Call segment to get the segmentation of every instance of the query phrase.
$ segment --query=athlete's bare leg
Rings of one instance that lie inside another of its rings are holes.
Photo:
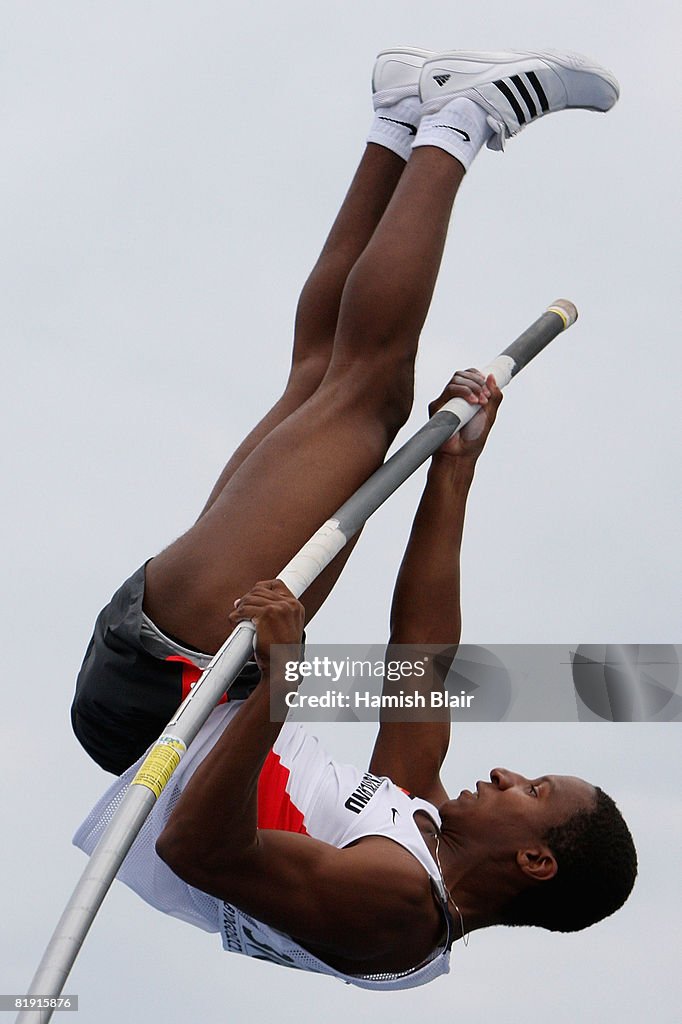
[[[296,316],[291,370],[284,394],[249,434],[231,457],[213,488],[202,514],[210,508],[234,472],[259,443],[277,426],[315,392],[326,372],[331,356],[342,293],[349,273],[371,238],[393,194],[405,166],[405,161],[387,148],[370,143],[366,148],[350,187],[318,259],[300,295]]]
[[[145,609],[161,628],[206,651],[215,651],[230,630],[226,619],[235,598],[251,587],[256,580],[275,576],[314,531],[383,461],[387,448],[410,411],[414,362],[419,335],[430,304],[443,250],[452,203],[464,173],[461,164],[438,148],[424,147],[413,153],[383,217],[350,273],[342,292],[330,364],[315,392],[259,441],[232,472],[199,522],[148,565]],[[321,307],[320,322],[327,330],[331,319]],[[321,330],[309,334],[312,349]],[[302,352],[308,347],[301,334]]]
[[[331,356],[342,293],[349,273],[371,238],[392,196],[406,162],[390,150],[380,145],[368,144],[352,182],[319,257],[300,295],[296,315],[291,371],[283,395],[249,434],[230,458],[214,487],[201,515],[211,507],[234,472],[261,441],[314,393],[325,375]],[[358,533],[311,585],[306,594],[308,622],[326,598],[342,571],[359,537]]]

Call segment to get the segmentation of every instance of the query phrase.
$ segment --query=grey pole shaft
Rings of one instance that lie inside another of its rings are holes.
[[[254,629],[252,623],[241,623],[221,647],[144,761],[119,808],[94,851],[60,919],[29,988],[29,996],[58,997],[95,916],[119,868],[153,806],[184,753],[225,691],[231,686],[252,654]],[[451,436],[475,415],[478,408],[460,398],[447,403],[401,448],[375,472],[297,554],[278,576],[298,598],[380,505]],[[558,300],[483,371],[494,372],[499,386],[503,386],[558,334],[575,322],[578,313],[571,302]],[[53,1011],[49,1008],[38,1010],[22,1010],[16,1018],[17,1024],[47,1024]]]

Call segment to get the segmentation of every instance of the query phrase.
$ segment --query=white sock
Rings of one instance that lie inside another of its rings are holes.
[[[389,106],[377,108],[367,141],[381,145],[391,150],[407,162],[411,152],[412,144],[416,136],[421,116],[421,104],[418,95],[406,97]]]
[[[422,116],[417,135],[413,142],[413,147],[426,146],[435,146],[444,150],[461,162],[467,171],[477,153],[492,134],[492,130],[487,121],[487,113],[482,107],[465,97],[457,96],[435,113]]]

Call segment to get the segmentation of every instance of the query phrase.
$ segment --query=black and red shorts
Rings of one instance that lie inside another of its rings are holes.
[[[119,589],[99,615],[78,676],[71,715],[74,732],[89,755],[104,769],[120,776],[158,737],[209,661],[211,656],[192,650],[165,636],[144,616],[142,608],[145,566],[141,566]],[[244,700],[260,681],[260,672],[255,662],[249,662],[230,689],[229,699]]]

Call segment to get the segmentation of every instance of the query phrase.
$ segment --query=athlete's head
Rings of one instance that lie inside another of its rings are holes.
[[[490,851],[491,863],[508,863],[510,876],[518,881],[517,891],[506,899],[500,913],[500,923],[508,925],[534,925],[555,931],[578,931],[610,915],[625,902],[633,886],[637,871],[636,851],[628,828],[613,800],[600,789],[578,778],[554,775],[531,780],[502,768],[490,772],[490,783],[478,782],[476,796],[465,791],[453,805],[452,824],[468,841]]]

